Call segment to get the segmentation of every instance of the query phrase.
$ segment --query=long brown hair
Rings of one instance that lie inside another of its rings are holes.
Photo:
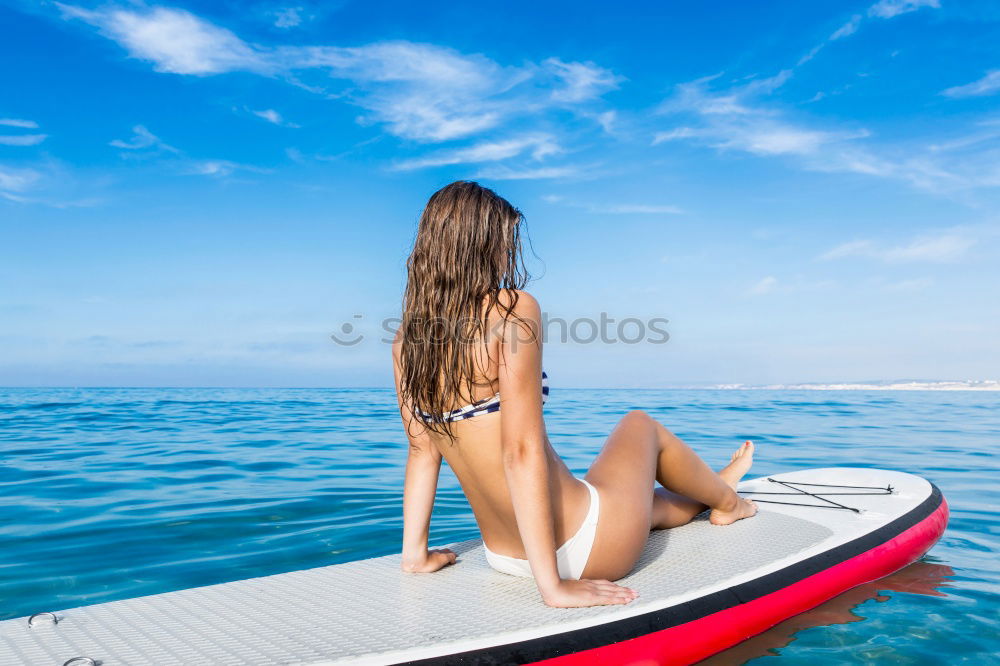
[[[415,423],[422,423],[431,431],[453,438],[450,422],[422,419],[417,411],[437,415],[445,413],[471,396],[476,374],[476,346],[486,338],[489,314],[495,310],[507,321],[517,302],[517,290],[524,288],[529,276],[523,265],[521,241],[522,213],[492,190],[470,181],[456,181],[435,192],[430,198],[421,216],[413,248],[407,262],[408,279],[404,294],[401,333],[401,396],[410,409]],[[501,300],[501,291],[510,295]]]

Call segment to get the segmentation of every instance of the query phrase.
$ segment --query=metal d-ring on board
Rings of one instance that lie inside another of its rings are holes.
[[[46,616],[51,617],[51,624],[58,624],[59,620],[57,616],[51,612],[46,611],[42,612],[36,613],[29,617],[27,622],[29,627],[35,626],[35,622],[36,618],[40,618]]]

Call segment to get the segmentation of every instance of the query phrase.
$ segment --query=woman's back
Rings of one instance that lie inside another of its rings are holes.
[[[504,328],[504,316],[495,307],[485,316],[487,335],[471,347],[477,372],[470,383],[463,378],[458,384],[471,387],[471,391],[459,395],[446,411],[463,413],[460,418],[451,422],[451,434],[454,438],[431,431],[425,431],[428,442],[442,455],[458,479],[469,502],[488,547],[493,551],[519,557],[524,557],[524,548],[519,535],[509,488],[504,474],[501,412],[505,401],[499,390],[499,379],[502,336],[496,333]],[[563,501],[585,493],[551,446],[547,445],[550,483],[557,541],[562,544],[571,534],[572,529],[583,517],[579,510],[559,511],[559,507],[578,503]],[[504,293],[500,298],[501,309],[513,305],[515,315],[529,315],[539,307],[534,298],[526,292],[517,290],[516,295]],[[499,408],[491,411],[468,409],[472,405],[489,404],[495,398],[499,398]],[[418,432],[423,424],[417,419],[410,426]],[[397,339],[393,355],[398,359],[399,343]],[[543,400],[543,393],[539,393],[538,400]]]

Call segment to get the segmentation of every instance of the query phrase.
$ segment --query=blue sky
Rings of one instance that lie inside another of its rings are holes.
[[[527,213],[534,292],[551,318],[668,318],[668,344],[583,344],[550,340],[545,363],[557,386],[655,386],[691,384],[828,382],[885,379],[995,379],[1000,377],[1000,108],[1000,4],[986,0],[872,0],[868,2],[650,2],[619,9],[605,3],[417,3],[392,2],[119,4],[0,2],[3,62],[0,85],[0,385],[373,386],[391,382],[380,321],[397,314],[406,256],[420,210],[431,192],[454,179],[473,178],[496,189]],[[345,321],[365,338],[349,348],[330,341]]]

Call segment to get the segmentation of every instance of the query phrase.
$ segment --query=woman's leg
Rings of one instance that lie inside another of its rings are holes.
[[[726,471],[732,472],[725,479],[711,470],[690,448],[660,424],[643,412],[635,411],[625,416],[614,429],[586,476],[600,493],[601,505],[596,539],[584,574],[585,578],[618,579],[630,571],[643,551],[650,530],[682,524],[707,507],[712,508],[712,522],[724,524],[752,515],[756,510],[753,504],[738,497],[734,490],[735,482],[749,467],[751,455],[742,455],[740,463],[736,465],[737,455]],[[654,490],[656,480],[664,486],[664,490]]]
[[[700,513],[709,508],[707,504],[695,501],[683,495],[668,490],[664,487],[654,489],[655,496],[653,503],[651,529],[663,529],[680,526],[689,522]],[[751,467],[753,461],[754,445],[749,440],[732,454],[730,463],[718,472],[718,476],[735,490],[738,483]],[[714,523],[726,524],[725,520],[720,522],[718,512],[713,512]],[[669,435],[683,446],[683,442],[667,431]]]

